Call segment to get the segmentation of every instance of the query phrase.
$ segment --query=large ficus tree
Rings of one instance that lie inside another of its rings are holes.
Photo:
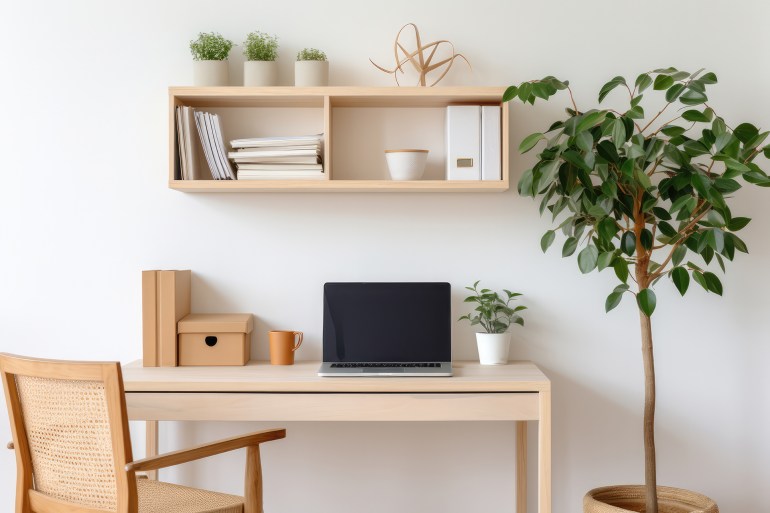
[[[619,282],[606,299],[606,311],[614,309],[626,294],[634,295],[640,316],[645,385],[644,429],[646,513],[657,513],[656,474],[654,437],[655,381],[651,318],[656,306],[655,283],[668,276],[683,296],[693,280],[707,291],[722,295],[722,284],[716,274],[706,269],[716,265],[724,271],[737,252],[748,252],[745,244],[736,234],[751,221],[745,217],[734,217],[728,203],[730,195],[742,187],[741,181],[770,187],[770,177],[754,162],[759,154],[770,157],[770,145],[762,146],[768,135],[747,122],[732,127],[708,105],[707,88],[717,82],[716,74],[702,70],[692,74],[669,67],[640,74],[632,84],[619,75],[605,84],[598,93],[599,104],[611,93],[627,95],[628,104],[624,110],[603,109],[579,110],[568,82],[549,77],[507,88],[503,101],[517,99],[533,105],[538,98],[546,100],[561,90],[567,90],[571,102],[565,119],[555,122],[547,130],[530,135],[522,141],[519,150],[524,153],[543,143],[534,166],[523,173],[518,186],[521,195],[540,199],[540,214],[548,212],[559,226],[543,235],[540,245],[545,252],[553,243],[558,229],[566,236],[561,252],[565,258],[577,252],[577,264],[582,273],[612,269]],[[652,94],[658,96],[658,110],[649,116],[642,104]]]

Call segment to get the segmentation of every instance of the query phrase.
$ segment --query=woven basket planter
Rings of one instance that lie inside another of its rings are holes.
[[[623,485],[597,488],[590,491],[584,496],[584,513],[626,513],[630,512],[641,513],[645,512],[645,487],[641,485]],[[682,489],[670,487],[657,486],[659,513],[718,513],[718,508],[715,502],[706,496]]]

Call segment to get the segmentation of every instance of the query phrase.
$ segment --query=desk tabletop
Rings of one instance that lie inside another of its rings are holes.
[[[528,361],[516,361],[503,365],[489,366],[469,361],[453,361],[454,377],[351,377],[337,378],[316,376],[320,363],[316,361],[300,361],[291,366],[274,366],[264,361],[250,361],[244,366],[180,367],[143,367],[141,359],[122,366],[125,392],[209,392],[318,393],[362,393],[499,392],[536,392],[550,390],[550,381],[536,365]]]

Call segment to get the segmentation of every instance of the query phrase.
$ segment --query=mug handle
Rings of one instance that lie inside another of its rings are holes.
[[[294,347],[293,346],[292,351],[296,351],[301,345],[303,341],[303,332],[295,331],[294,333],[295,337],[297,335],[299,336],[298,341]]]

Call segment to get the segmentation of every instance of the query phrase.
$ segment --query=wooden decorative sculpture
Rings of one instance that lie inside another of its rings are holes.
[[[401,85],[398,78],[398,72],[404,73],[402,66],[409,61],[419,74],[418,86],[426,86],[426,78],[427,74],[443,66],[447,66],[440,75],[430,86],[436,85],[448,72],[456,59],[461,58],[470,66],[469,61],[461,54],[455,53],[453,44],[447,40],[439,40],[423,45],[421,41],[419,30],[414,23],[408,23],[399,30],[394,45],[394,54],[396,65],[394,69],[390,70],[378,65],[370,57],[370,62],[381,71],[394,75],[397,85]],[[399,41],[403,30],[410,26],[414,29],[417,49],[411,52],[407,51]],[[452,56],[435,63],[431,63],[440,45],[448,45],[452,51]],[[430,54],[425,55],[428,50]]]

